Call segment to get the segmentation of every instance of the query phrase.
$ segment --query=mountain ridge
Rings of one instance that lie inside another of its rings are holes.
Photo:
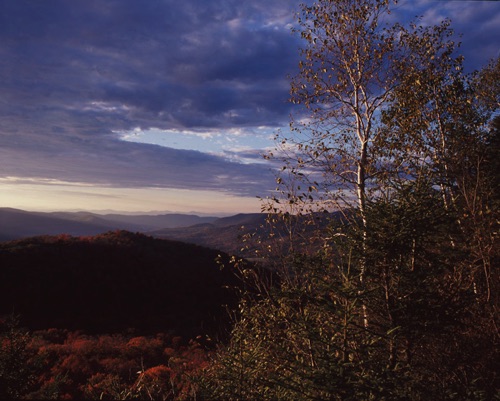
[[[242,216],[252,216],[258,214],[240,214],[228,217],[200,216],[193,214],[169,213],[154,215],[141,214],[133,215],[115,213],[101,214],[83,211],[73,212],[40,212],[4,207],[0,211],[0,240],[12,240],[30,236],[66,234],[75,235],[90,235],[116,229],[139,232],[145,232],[157,230],[192,226],[209,223],[219,226],[225,226],[238,223]]]

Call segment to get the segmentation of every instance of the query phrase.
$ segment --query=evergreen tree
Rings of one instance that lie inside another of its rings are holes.
[[[31,360],[34,356],[28,347],[31,337],[28,333],[22,330],[19,326],[19,317],[12,315],[5,320],[0,329],[0,399],[14,399],[21,398],[27,394],[34,380],[34,365]]]

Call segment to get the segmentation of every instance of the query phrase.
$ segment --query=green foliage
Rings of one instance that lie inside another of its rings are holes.
[[[363,326],[363,303],[373,299],[376,286],[373,280],[368,293],[360,294],[359,271],[354,265],[340,263],[340,258],[333,254],[324,253],[313,257],[298,254],[290,258],[287,271],[279,272],[279,284],[256,298],[250,296],[241,302],[240,318],[233,330],[230,344],[219,352],[218,357],[207,373],[209,397],[223,400],[381,400],[426,399],[419,394],[423,387],[411,379],[408,356],[404,354],[406,335],[413,329],[407,325],[405,334],[400,326],[387,324],[385,304],[378,311],[374,302],[369,303],[373,320],[369,328]],[[353,249],[344,248],[349,242],[337,246],[336,251],[348,253]],[[412,290],[424,282],[415,280],[418,276],[414,274]],[[428,318],[421,326],[430,322]],[[401,326],[405,323],[400,317]]]

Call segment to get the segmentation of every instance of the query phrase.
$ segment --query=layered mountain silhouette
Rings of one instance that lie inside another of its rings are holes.
[[[267,216],[264,214],[240,214],[232,216],[217,219],[210,223],[201,224],[184,227],[164,228],[160,230],[151,231],[149,234],[157,238],[172,239],[200,245],[215,249],[219,249],[230,254],[244,256],[251,259],[253,247],[251,239],[253,235],[260,236],[264,236],[266,229],[266,220]]]
[[[146,233],[156,237],[177,240],[196,244],[233,253],[241,247],[240,237],[245,234],[258,229],[265,221],[265,214],[240,214],[233,216],[220,218],[216,217],[202,217],[190,214],[129,215],[121,214],[99,214],[87,212],[55,212],[51,213],[33,212],[9,208],[0,208],[0,241],[9,241],[33,236],[66,234],[76,236],[83,236],[94,235],[114,230],[124,230],[132,232]]]

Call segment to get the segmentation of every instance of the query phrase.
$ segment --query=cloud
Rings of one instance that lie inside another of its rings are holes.
[[[0,146],[2,175],[35,177],[129,187],[149,186],[224,190],[239,194],[254,195],[266,188],[269,171],[265,166],[232,162],[227,158],[194,151],[172,149],[120,141],[114,132],[130,130],[135,127],[169,129],[209,129],[283,125],[288,115],[286,72],[295,64],[296,53],[289,45],[291,35],[282,26],[293,17],[289,1],[257,1],[242,3],[232,0],[210,1],[201,0],[180,2],[152,0],[147,2],[129,0],[109,1],[75,0],[70,2],[63,0],[7,0],[0,4],[0,90],[2,94],[0,109],[2,120]]]
[[[260,159],[260,151],[244,148],[214,154],[122,141],[116,132],[129,132],[136,128],[176,132],[250,135],[262,128],[269,132],[287,125],[292,106],[287,102],[289,87],[287,75],[296,72],[300,39],[289,31],[300,0],[184,0],[105,0],[3,0],[0,6],[0,176],[19,176],[127,187],[156,187],[216,190],[253,196],[273,187],[272,174]],[[498,53],[496,37],[500,36],[498,3],[490,2],[421,2],[402,2],[395,12],[407,16],[413,13],[412,4],[431,22],[437,17],[448,16],[456,21],[456,30],[464,33],[464,51],[475,63]]]
[[[10,146],[0,148],[0,169],[5,176],[36,178],[45,183],[49,177],[54,180],[84,183],[103,186],[132,188],[156,187],[207,190],[217,190],[243,196],[255,196],[266,191],[272,183],[272,175],[268,166],[255,163],[247,164],[232,162],[229,158],[216,156],[196,151],[172,149],[159,146],[124,142],[117,139],[99,139],[72,146],[68,143],[63,143],[56,146],[38,150],[33,158],[35,143],[32,148]]]
[[[500,2],[487,0],[470,1],[454,0],[404,0],[399,2],[396,11],[397,18],[407,19],[422,16],[421,23],[425,25],[431,25],[438,24],[445,19],[451,19],[451,27],[455,32],[455,40],[462,43],[458,53],[465,55],[464,65],[469,72],[482,68],[490,59],[500,56],[500,46],[497,38],[500,37]]]
[[[89,102],[104,102],[111,108],[116,104],[128,106],[117,116],[123,124],[139,121],[147,127],[159,125],[163,128],[175,126],[232,126],[280,123],[288,112],[286,74],[295,65],[296,51],[289,43],[291,35],[288,31],[269,28],[276,16],[292,18],[290,4],[278,1],[264,14],[258,14],[260,1],[251,6],[234,1],[157,1],[139,2],[131,0],[99,2],[95,1],[12,1],[2,2],[4,20],[0,32],[4,45],[3,54],[9,61],[2,64],[0,73],[11,78],[3,86],[12,102],[28,107],[71,105],[76,109]],[[237,117],[227,117],[229,111],[237,111]]]

